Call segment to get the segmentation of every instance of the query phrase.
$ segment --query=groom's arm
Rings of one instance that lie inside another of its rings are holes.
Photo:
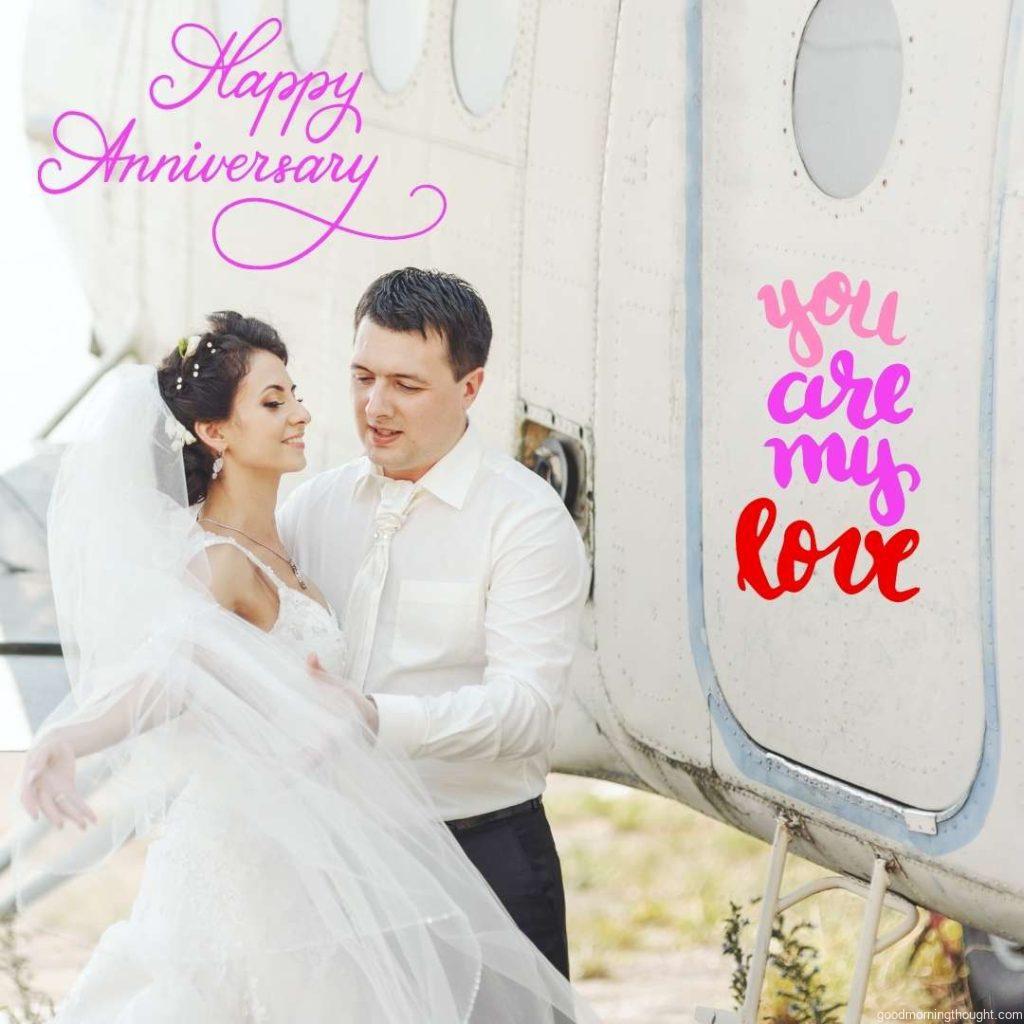
[[[555,718],[563,700],[570,665],[578,643],[580,617],[589,587],[590,567],[577,528],[564,507],[545,504],[508,529],[494,560],[485,611],[486,664],[482,684],[462,687],[438,696],[372,694],[379,711],[378,743],[411,756],[450,760],[496,760],[532,756],[550,749],[554,739]]]

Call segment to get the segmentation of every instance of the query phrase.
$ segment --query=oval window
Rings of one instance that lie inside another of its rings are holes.
[[[238,32],[240,39],[244,39],[248,34],[261,20],[260,16],[262,8],[261,0],[216,0],[215,11],[219,38],[223,41],[232,32]]]
[[[336,4],[323,4],[306,0],[285,0],[285,30],[292,59],[296,67],[303,72],[321,70],[333,41],[340,16],[340,6]]]
[[[517,39],[520,9],[520,0],[493,0],[483,5],[478,0],[456,0],[452,20],[452,65],[457,90],[465,107],[476,116],[486,114],[500,102],[513,65]]]
[[[429,9],[429,0],[368,0],[366,22],[367,45],[370,69],[384,92],[399,93],[409,82],[417,65],[424,45]]]
[[[793,86],[793,116],[794,136],[802,162],[814,183],[826,194],[844,199],[862,191],[877,174],[889,149],[899,113],[902,82],[902,48],[899,27],[891,0],[819,0],[808,17],[796,57]]]

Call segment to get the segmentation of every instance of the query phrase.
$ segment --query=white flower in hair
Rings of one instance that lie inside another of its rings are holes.
[[[192,444],[197,440],[195,436],[176,419],[172,414],[168,414],[165,420],[165,431],[168,437],[171,441],[171,446],[174,450],[181,451],[184,446]]]
[[[201,335],[195,334],[184,339],[185,344],[183,350],[179,349],[184,359],[191,358],[198,349],[201,341]]]

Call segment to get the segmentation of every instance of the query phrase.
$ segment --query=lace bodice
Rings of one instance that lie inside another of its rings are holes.
[[[241,551],[262,573],[277,590],[279,601],[279,615],[268,633],[281,639],[303,657],[314,651],[323,666],[329,673],[342,674],[345,654],[345,639],[333,607],[326,608],[308,594],[289,586],[264,562],[245,546],[233,538],[211,533],[204,540],[204,545],[229,544]]]

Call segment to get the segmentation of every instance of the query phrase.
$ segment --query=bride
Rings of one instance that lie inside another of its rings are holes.
[[[16,882],[22,895],[99,862],[132,835],[150,837],[145,868],[131,915],[108,929],[55,1017],[57,1024],[216,1024],[347,1022],[354,1024],[524,1024],[597,1021],[592,1011],[518,928],[441,821],[407,761],[374,746],[373,704],[338,677],[345,641],[333,610],[282,547],[273,519],[280,477],[305,466],[302,439],[310,418],[288,374],[286,349],[271,327],[227,312],[211,315],[209,331],[181,342],[159,367],[123,366],[112,372],[87,400],[82,437],[64,453],[51,501],[48,524],[52,583],[72,694],[42,725],[26,758],[20,798],[27,813],[57,826],[42,842],[23,842],[15,856]]]

